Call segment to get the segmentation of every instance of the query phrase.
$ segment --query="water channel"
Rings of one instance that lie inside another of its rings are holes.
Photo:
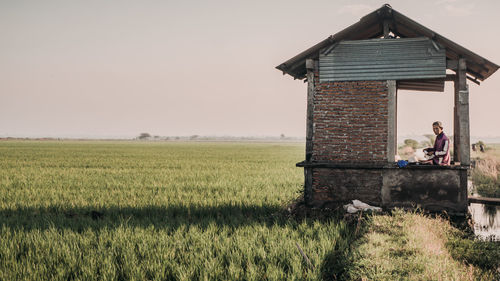
[[[477,237],[481,240],[491,241],[495,241],[500,242],[500,206],[488,205],[476,203],[470,203],[469,206],[469,213],[470,213],[474,223],[474,232]],[[469,190],[472,191],[473,187],[471,182],[469,182]],[[476,193],[474,196],[479,196],[481,195]]]
[[[494,206],[475,203],[471,203],[469,206],[469,212],[471,215],[474,222],[474,232],[479,239],[483,240],[492,241],[496,241],[500,242],[500,206]]]

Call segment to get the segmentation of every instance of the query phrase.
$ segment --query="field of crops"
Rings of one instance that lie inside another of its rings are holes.
[[[286,217],[284,207],[299,195],[303,180],[303,170],[295,167],[295,163],[303,160],[304,144],[212,143],[71,142],[43,141],[1,141],[0,147],[0,280],[254,280],[308,280],[329,279],[342,274],[342,255],[347,255],[353,229],[342,222],[297,221]],[[296,243],[300,245],[315,267],[312,271],[297,250]]]

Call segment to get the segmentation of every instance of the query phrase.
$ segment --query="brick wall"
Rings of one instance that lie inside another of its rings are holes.
[[[314,104],[313,120],[314,125],[313,140],[313,161],[331,161],[339,163],[378,163],[387,162],[388,116],[388,90],[386,81],[355,81],[353,82],[329,82],[317,83]]]

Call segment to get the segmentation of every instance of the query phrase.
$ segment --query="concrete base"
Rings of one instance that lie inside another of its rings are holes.
[[[446,211],[452,213],[466,213],[468,204],[467,197],[467,170],[463,169],[431,169],[423,170],[409,168],[407,169],[388,169],[383,172],[383,183],[381,193],[381,200],[382,206],[390,208],[395,207],[409,207],[416,206],[431,211]]]
[[[330,165],[310,163],[302,166],[306,166],[312,169],[312,186],[307,204],[313,207],[326,207],[357,199],[372,205],[388,208],[400,207],[409,208],[422,208],[429,211],[445,211],[455,214],[465,214],[467,210],[467,168],[459,166],[409,166],[404,168],[392,167],[354,167],[347,165]]]

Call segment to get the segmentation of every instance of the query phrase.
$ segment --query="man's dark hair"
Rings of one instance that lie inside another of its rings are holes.
[[[442,129],[443,129],[442,122],[438,121],[436,121],[431,125],[436,126],[437,126],[441,128]]]

